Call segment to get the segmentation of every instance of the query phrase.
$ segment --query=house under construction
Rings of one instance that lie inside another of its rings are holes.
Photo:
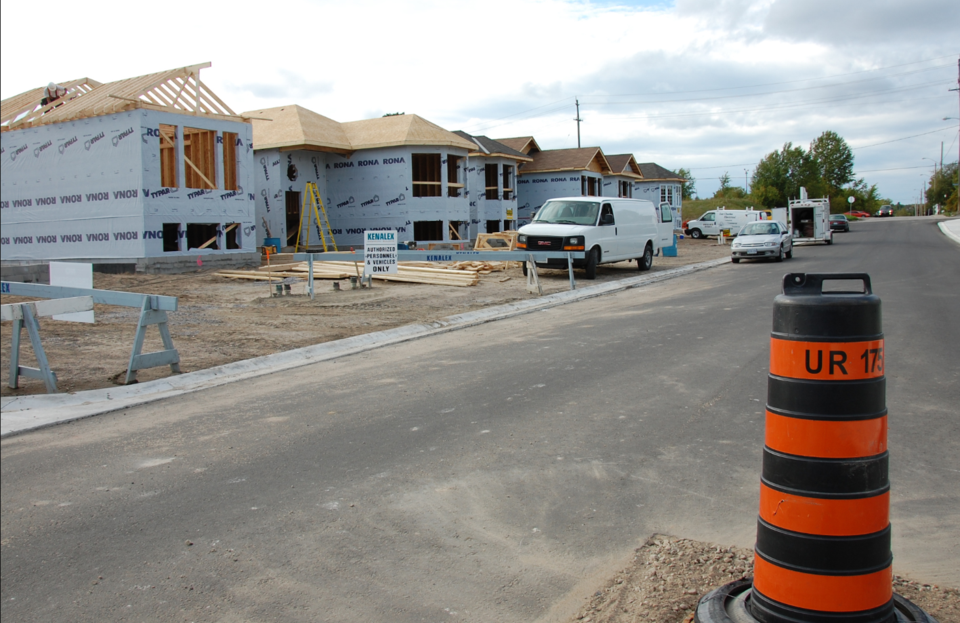
[[[2,256],[5,276],[12,265],[36,264],[51,260],[79,260],[101,265],[122,265],[143,272],[176,270],[195,265],[198,255],[207,263],[237,265],[258,262],[256,224],[254,220],[252,130],[250,123],[235,113],[200,80],[200,70],[211,65],[207,63],[106,83],[86,78],[35,89],[3,101],[0,116],[2,220]]]
[[[319,233],[310,228],[304,210],[312,211],[306,190],[307,183],[316,184],[338,247],[362,246],[364,230],[395,229],[402,240],[457,242],[475,237],[479,233],[510,229],[517,199],[513,187],[518,162],[531,161],[527,156],[486,138],[450,132],[414,114],[392,115],[374,119],[340,123],[299,106],[291,105],[243,113],[252,119],[255,150],[255,188],[257,219],[263,226],[264,238],[279,238],[282,246],[292,246],[309,238],[311,247],[319,246]]]

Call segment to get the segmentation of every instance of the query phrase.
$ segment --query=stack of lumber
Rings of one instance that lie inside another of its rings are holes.
[[[382,274],[372,276],[376,280],[465,287],[479,284],[479,274],[488,274],[494,271],[505,270],[506,262],[458,262],[456,267],[425,262],[410,262],[398,264],[398,274]],[[307,278],[309,270],[307,262],[277,265],[254,270],[220,270],[214,275],[238,280],[277,281],[287,277]],[[362,274],[363,264],[346,261],[314,261],[314,278],[339,280]]]
[[[249,280],[264,281],[273,280],[278,281],[287,277],[306,278],[308,270],[305,262],[298,263],[263,266],[256,270],[220,270],[214,275],[239,280]],[[315,263],[314,279],[345,279],[356,273],[351,270],[348,271],[345,267],[326,268],[318,269]]]
[[[385,281],[416,283],[435,285],[445,285],[463,287],[477,285],[479,281],[479,273],[471,271],[453,270],[443,267],[413,266],[408,263],[400,263],[398,267],[398,274],[383,274],[373,275],[373,279]],[[315,272],[318,264],[325,264],[341,268],[353,268],[353,262],[315,262],[314,267]]]

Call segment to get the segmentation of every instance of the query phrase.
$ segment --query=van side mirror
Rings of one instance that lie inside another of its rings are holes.
[[[609,213],[608,213],[601,216],[600,225],[614,225],[614,215]]]

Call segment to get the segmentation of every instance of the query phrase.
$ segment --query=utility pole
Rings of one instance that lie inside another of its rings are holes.
[[[580,118],[579,107],[579,103],[578,98],[575,99],[576,107],[576,118],[574,119],[577,123],[578,150],[581,146],[580,127],[580,123],[584,120]]]
[[[749,194],[748,185],[748,169],[744,168],[745,178],[745,183],[744,190],[745,194]]]

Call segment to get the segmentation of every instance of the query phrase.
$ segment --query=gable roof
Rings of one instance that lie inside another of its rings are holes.
[[[654,163],[639,163],[639,167],[645,181],[674,181],[685,182],[686,180],[675,173]]]
[[[533,158],[502,143],[484,136],[474,136],[462,131],[454,131],[457,135],[476,144],[477,149],[471,152],[469,156],[494,157],[503,157],[513,159],[519,162],[532,162]]]
[[[249,117],[253,126],[253,142],[256,149],[278,148],[283,149],[293,148],[347,154],[352,152],[353,148],[341,124],[298,105],[284,106],[243,113],[244,117]]]
[[[616,155],[608,155],[606,156],[613,174],[618,175],[643,179],[643,174],[633,155],[631,154],[618,154]]]
[[[526,137],[520,137],[496,139],[499,142],[515,150],[527,155],[532,155],[542,150],[531,135]]]
[[[35,89],[3,101],[2,131],[51,124],[111,114],[141,108],[201,116],[226,117],[238,121],[244,121],[200,81],[199,71],[210,66],[209,62],[102,84],[87,78],[69,83],[68,94],[42,107],[43,88]]]
[[[405,145],[414,146],[447,146],[473,150],[477,148],[475,144],[414,114],[403,114],[371,119],[342,123],[341,125],[351,145],[354,150],[379,148]]]
[[[521,175],[536,172],[569,171],[582,171],[589,170],[592,164],[596,166],[602,174],[611,174],[611,168],[601,149],[597,147],[589,147],[587,148],[580,148],[540,151],[533,154],[533,162],[525,165],[520,171]]]

